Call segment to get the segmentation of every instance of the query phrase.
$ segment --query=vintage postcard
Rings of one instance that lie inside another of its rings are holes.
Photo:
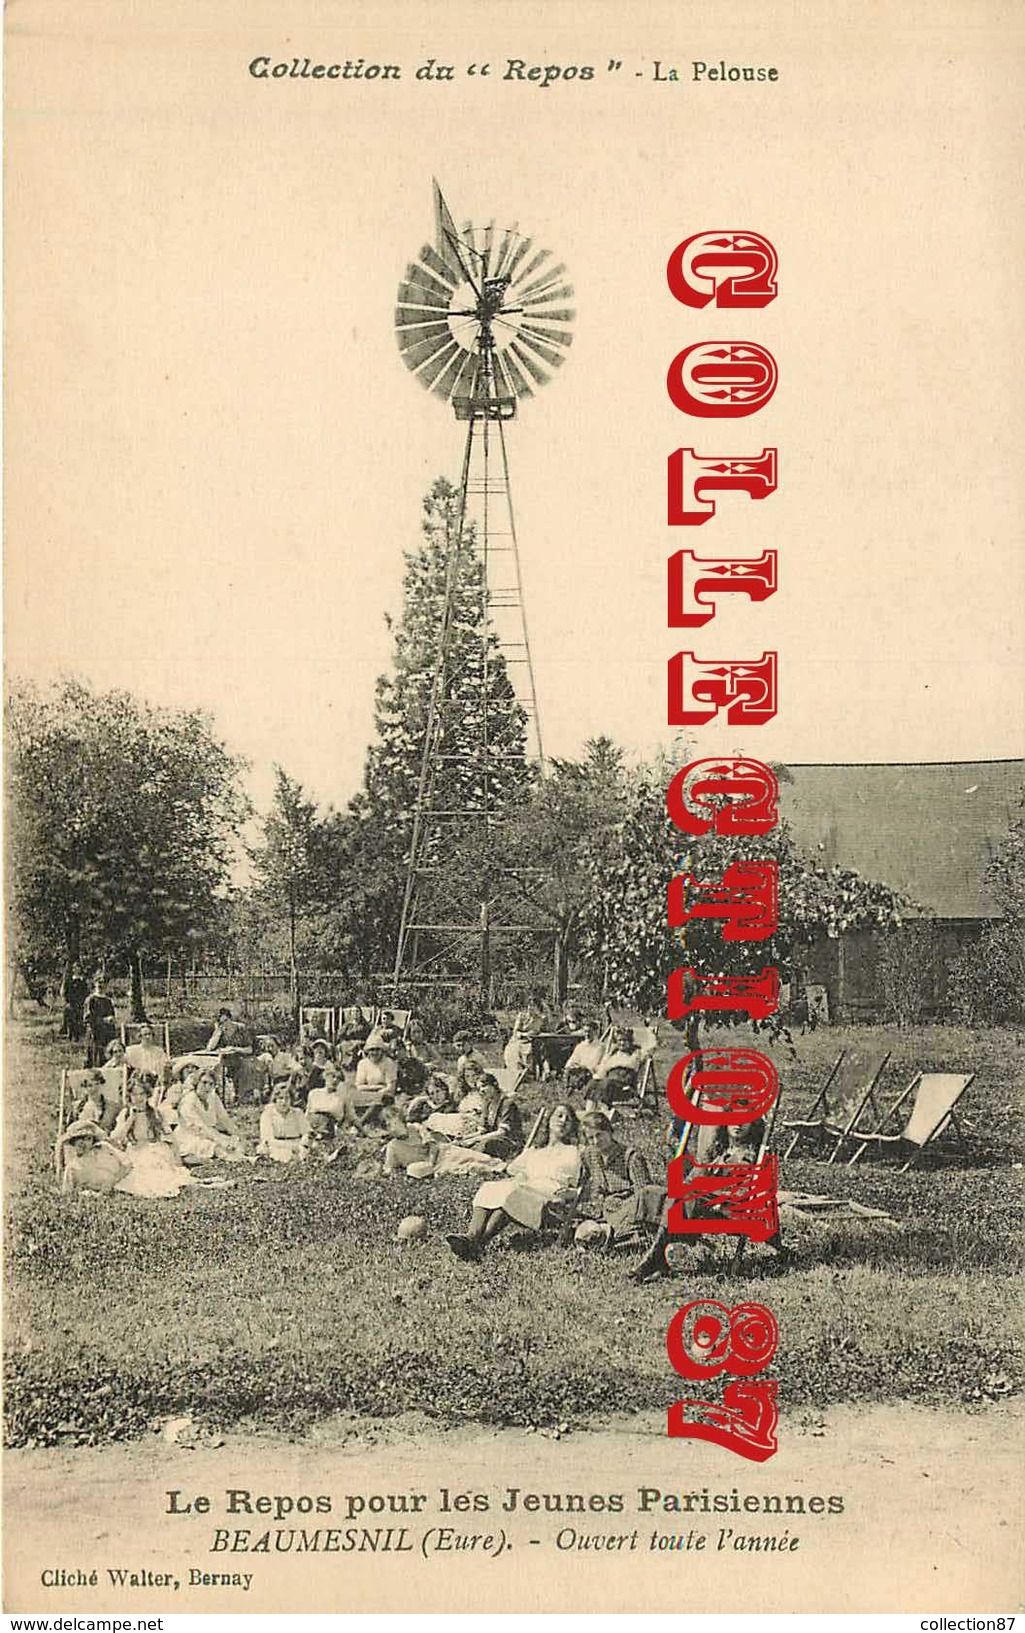
[[[1022,1600],[1021,1224],[1025,866],[1021,509],[1022,11],[995,0],[548,4],[11,0],[6,10],[6,870],[4,1611],[37,1615],[299,1612],[912,1612],[1010,1627]]]

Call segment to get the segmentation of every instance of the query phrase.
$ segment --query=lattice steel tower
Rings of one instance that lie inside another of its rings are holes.
[[[478,978],[486,999],[493,931],[534,931],[503,920],[501,892],[474,900],[473,881],[454,882],[439,863],[453,834],[478,838],[482,857],[501,818],[502,767],[521,753],[522,733],[542,773],[544,758],[509,477],[505,425],[515,417],[518,403],[548,381],[571,343],[572,288],[565,280],[565,267],[514,229],[457,227],[435,182],[435,238],[407,268],[397,294],[396,333],[403,360],[425,388],[452,405],[457,421],[467,424],[456,523],[448,542],[443,606],[421,757],[393,979],[395,986]],[[483,652],[474,675],[468,677],[457,636],[463,570],[469,552],[476,552],[481,601],[477,612]],[[467,700],[467,682],[476,702],[464,710],[458,744],[445,736],[454,693]],[[456,809],[446,799],[445,764],[460,761],[473,776],[457,779],[464,796]],[[496,685],[496,671],[503,666],[512,686]]]

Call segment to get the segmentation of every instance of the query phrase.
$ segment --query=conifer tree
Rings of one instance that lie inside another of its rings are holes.
[[[445,610],[448,599],[447,656],[435,699],[440,718],[427,807],[462,814],[427,823],[423,856],[438,868],[437,889],[460,898],[459,911],[476,914],[481,901],[493,895],[501,871],[499,843],[488,841],[481,818],[486,809],[497,818],[526,800],[536,774],[527,759],[527,719],[518,701],[495,633],[488,623],[484,570],[471,525],[465,525],[459,540],[460,493],[442,477],[425,496],[420,547],[406,553],[402,614],[396,625],[392,669],[377,682],[375,710],[376,740],[368,750],[363,789],[351,804],[346,842],[358,882],[356,889],[362,921],[358,940],[365,962],[387,971],[394,955]],[[485,723],[489,748],[484,756]]]

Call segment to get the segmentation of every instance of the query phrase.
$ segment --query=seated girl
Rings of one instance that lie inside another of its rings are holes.
[[[178,1153],[184,1160],[200,1161],[215,1158],[230,1162],[247,1160],[240,1136],[217,1091],[213,1075],[209,1070],[199,1072],[183,1093],[178,1110],[178,1123],[173,1140]]]
[[[462,1126],[453,1143],[441,1145],[432,1171],[439,1177],[452,1173],[479,1171],[499,1171],[523,1146],[522,1120],[518,1105],[512,1097],[503,1095],[496,1079],[491,1074],[482,1073],[479,1079],[479,1089],[464,1098],[460,1105]]]
[[[429,1078],[424,1092],[410,1098],[403,1108],[401,1093],[397,1099],[396,1110],[401,1110],[402,1126],[389,1128],[390,1137],[384,1151],[384,1172],[389,1175],[405,1171],[418,1170],[412,1177],[431,1177],[437,1158],[439,1141],[445,1138],[444,1134],[432,1127],[433,1119],[453,1117],[461,1124],[447,1077],[436,1071]],[[395,1121],[394,1112],[389,1121]]]
[[[635,1148],[624,1145],[618,1140],[609,1114],[598,1109],[585,1113],[581,1121],[583,1166],[579,1211],[583,1217],[575,1232],[575,1240],[580,1244],[610,1248],[645,1233],[660,1217],[665,1194],[664,1186],[653,1186],[650,1168],[643,1154]]]
[[[62,1193],[76,1192],[110,1194],[127,1175],[130,1166],[123,1154],[113,1147],[97,1124],[83,1119],[78,1119],[71,1123],[57,1142],[55,1157]]]
[[[407,1112],[407,1122],[413,1124],[423,1124],[437,1132],[445,1132],[442,1128],[432,1125],[432,1118],[458,1117],[458,1110],[449,1079],[443,1073],[435,1071],[430,1075],[424,1092],[411,1100]]]
[[[178,1159],[163,1123],[153,1103],[158,1086],[155,1074],[138,1073],[133,1078],[128,1091],[128,1102],[119,1115],[111,1136],[111,1144],[123,1152],[130,1166],[129,1171],[115,1187],[118,1191],[137,1196],[159,1198],[177,1196],[183,1187],[192,1184],[192,1177]]]
[[[554,1211],[575,1198],[581,1174],[578,1121],[574,1108],[558,1103],[549,1114],[546,1145],[527,1149],[505,1166],[507,1178],[488,1180],[479,1187],[473,1199],[473,1208],[467,1233],[447,1236],[448,1244],[457,1257],[469,1262],[477,1261],[495,1236],[513,1222],[537,1232]]]
[[[76,1107],[75,1119],[97,1123],[107,1134],[113,1128],[122,1106],[121,1083],[117,1080],[116,1087],[109,1084],[102,1069],[84,1073],[86,1080],[82,1085],[81,1097]]]
[[[104,1063],[101,1069],[107,1088],[107,1096],[108,1102],[116,1098],[118,1109],[125,1103],[126,1097],[128,1072],[124,1061],[125,1049],[119,1037],[115,1038],[107,1045]]]
[[[173,1070],[170,1082],[164,1089],[159,1091],[156,1100],[156,1108],[167,1134],[174,1135],[179,1125],[181,1100],[189,1089],[194,1088],[200,1069],[196,1061],[186,1060],[179,1063]]]
[[[306,1101],[306,1112],[311,1138],[321,1144],[332,1142],[344,1124],[352,1119],[349,1103],[339,1072],[332,1063],[312,1067],[307,1078],[308,1090]],[[292,1079],[292,1093],[296,1093],[296,1078]]]
[[[287,1164],[305,1160],[309,1149],[310,1129],[306,1115],[293,1102],[291,1089],[288,1083],[279,1083],[274,1088],[270,1102],[261,1113],[258,1152],[281,1164]]]

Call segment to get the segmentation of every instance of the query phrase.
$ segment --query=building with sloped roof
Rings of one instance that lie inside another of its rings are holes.
[[[950,967],[956,956],[1002,914],[985,880],[987,867],[1021,811],[1025,780],[1025,760],[903,764],[794,765],[779,769],[781,815],[788,824],[796,850],[828,866],[841,866],[900,892],[915,905],[911,916],[929,922],[928,956],[923,958],[924,1010],[937,1013],[944,1006]],[[831,942],[824,935],[810,951],[803,979],[826,986],[832,1016],[874,1016],[884,1011],[886,999],[879,980],[879,931],[858,931]]]

